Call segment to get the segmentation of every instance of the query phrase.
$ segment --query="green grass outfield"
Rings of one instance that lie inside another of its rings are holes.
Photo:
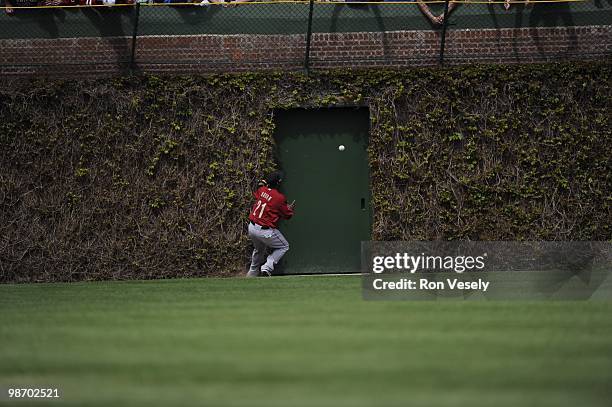
[[[474,301],[370,302],[362,300],[359,277],[283,277],[268,279],[211,279],[63,284],[0,285],[0,386],[53,386],[62,389],[64,398],[49,405],[210,406],[469,406],[609,406],[612,399],[612,302],[498,302]],[[37,399],[31,405],[45,405]]]

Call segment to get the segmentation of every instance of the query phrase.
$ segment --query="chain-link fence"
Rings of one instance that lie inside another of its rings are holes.
[[[9,74],[58,73],[76,70],[98,74],[133,69],[149,71],[235,71],[259,69],[282,69],[289,70],[340,67],[431,65],[447,63],[552,61],[556,60],[606,58],[612,56],[612,0],[536,0],[380,1],[375,2],[301,1],[223,2],[219,0],[196,0],[193,4],[172,0],[133,3],[129,0],[5,0],[5,10],[0,16],[0,72]]]

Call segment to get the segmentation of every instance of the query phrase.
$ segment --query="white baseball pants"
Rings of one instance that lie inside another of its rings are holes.
[[[251,262],[247,277],[256,277],[260,275],[260,266],[263,273],[271,274],[274,269],[274,265],[278,263],[283,256],[289,249],[289,243],[278,229],[262,229],[260,225],[255,225],[249,222],[248,231],[248,235],[254,246]],[[268,249],[272,251],[266,256]]]

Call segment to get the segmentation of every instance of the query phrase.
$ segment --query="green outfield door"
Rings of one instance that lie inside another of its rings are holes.
[[[282,222],[280,229],[290,243],[290,249],[281,262],[278,271],[287,274],[360,272],[360,241],[370,240],[371,215],[370,210],[369,171],[367,155],[367,147],[369,127],[369,112],[367,108],[334,108],[312,110],[300,109],[279,111],[275,112],[277,152],[280,167],[285,173],[285,179],[281,187],[289,202],[296,200],[295,215],[291,220]]]

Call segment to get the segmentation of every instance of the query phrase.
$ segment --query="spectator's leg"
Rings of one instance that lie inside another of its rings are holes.
[[[441,22],[441,18],[438,16],[434,16],[430,9],[428,5],[424,3],[420,0],[417,0],[418,6],[422,13],[435,25],[439,25],[443,22]]]

